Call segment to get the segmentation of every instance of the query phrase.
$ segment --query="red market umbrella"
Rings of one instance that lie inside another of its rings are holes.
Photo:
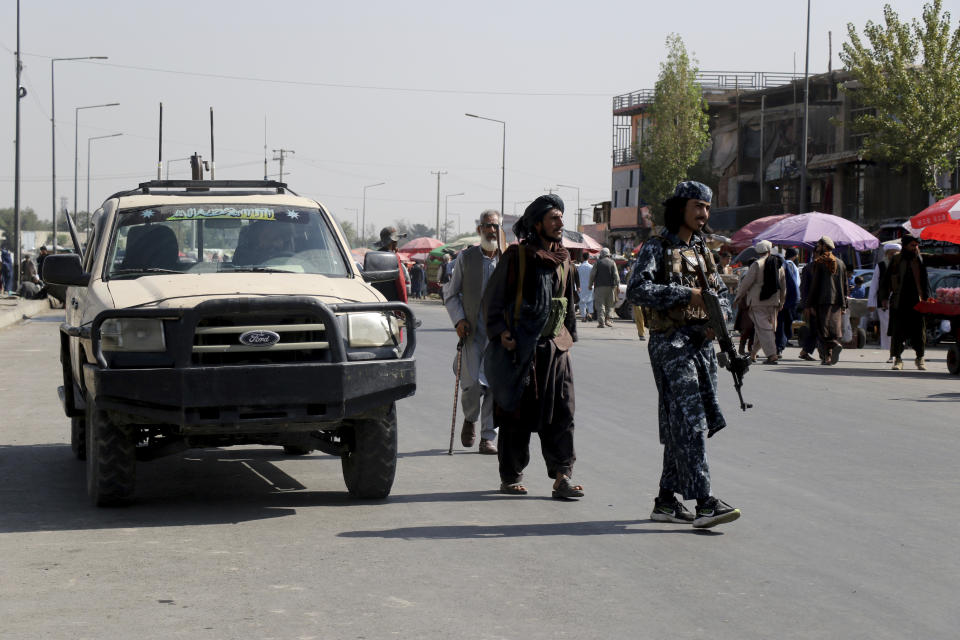
[[[752,245],[754,237],[780,221],[794,214],[786,213],[784,214],[772,215],[756,219],[745,225],[731,236],[729,243],[734,252],[740,251]]]
[[[924,227],[920,233],[920,238],[930,240],[937,240],[956,244],[960,244],[960,219],[950,219],[946,221]]]
[[[398,253],[413,254],[428,252],[444,244],[443,242],[435,238],[429,237],[419,237],[411,240],[398,248]]]
[[[929,206],[909,219],[909,223],[913,230],[919,230],[929,226],[953,220],[960,220],[960,193],[947,197]]]

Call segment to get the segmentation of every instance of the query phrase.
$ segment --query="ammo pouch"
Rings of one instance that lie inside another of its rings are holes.
[[[568,301],[566,297],[552,297],[550,303],[550,312],[546,323],[539,337],[551,339],[556,338],[560,333],[563,327],[567,312],[567,305]]]

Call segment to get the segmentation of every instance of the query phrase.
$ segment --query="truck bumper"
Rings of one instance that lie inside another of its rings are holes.
[[[99,408],[123,412],[148,423],[178,425],[183,433],[238,433],[272,424],[335,422],[415,394],[415,360],[405,359],[396,361],[294,364],[251,367],[197,367],[186,369],[104,369],[88,364],[84,368],[86,386],[96,399]]]

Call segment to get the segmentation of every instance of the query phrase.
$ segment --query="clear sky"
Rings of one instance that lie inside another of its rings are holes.
[[[164,103],[163,156],[173,178],[189,178],[188,155],[197,152],[209,159],[209,108],[214,107],[217,179],[258,179],[263,177],[264,120],[271,178],[279,172],[273,149],[294,149],[285,163],[285,180],[298,192],[321,201],[340,219],[353,220],[362,205],[363,185],[386,182],[366,192],[367,223],[379,227],[396,220],[435,225],[437,180],[431,171],[441,170],[441,216],[446,202],[466,231],[481,210],[500,205],[501,126],[464,116],[466,111],[506,121],[506,213],[511,213],[556,184],[579,186],[581,207],[610,198],[612,96],[655,85],[667,34],[679,33],[703,70],[803,72],[806,8],[804,0],[648,1],[487,0],[483,2],[406,0],[252,2],[248,0],[86,1],[21,0],[21,41],[27,97],[22,101],[21,204],[49,219],[51,206],[51,57],[107,55],[107,62],[56,62],[56,120],[57,194],[73,205],[74,118],[79,113],[79,209],[85,209],[88,138],[116,133],[123,136],[91,141],[91,202],[93,209],[108,195],[157,176],[158,104]],[[810,72],[828,70],[828,31],[833,31],[833,67],[850,21],[861,31],[867,20],[882,21],[882,2],[864,0],[812,0]],[[13,53],[16,48],[16,1],[0,2],[0,51],[6,58],[0,113],[2,139],[14,141]],[[0,157],[0,207],[13,206],[14,151],[9,143]],[[894,4],[901,17],[919,17],[922,1],[900,0]],[[577,191],[560,188],[570,214],[576,209]],[[944,0],[955,26],[960,18],[960,0]],[[121,106],[76,111],[76,107],[112,102]]]

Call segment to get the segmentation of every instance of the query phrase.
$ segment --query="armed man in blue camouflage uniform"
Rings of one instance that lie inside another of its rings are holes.
[[[640,251],[627,291],[627,297],[636,306],[644,308],[650,334],[648,349],[659,398],[659,436],[664,448],[663,469],[651,519],[662,522],[689,523],[698,528],[710,527],[738,519],[740,511],[711,495],[711,483],[706,453],[706,439],[726,425],[717,400],[717,359],[713,349],[713,331],[707,328],[702,295],[696,276],[698,262],[718,294],[727,312],[726,288],[718,276],[715,264],[701,234],[708,222],[712,193],[710,188],[698,182],[686,181],[677,185],[674,195],[665,202],[665,232],[647,240]],[[689,512],[675,494],[697,501],[696,515]]]

